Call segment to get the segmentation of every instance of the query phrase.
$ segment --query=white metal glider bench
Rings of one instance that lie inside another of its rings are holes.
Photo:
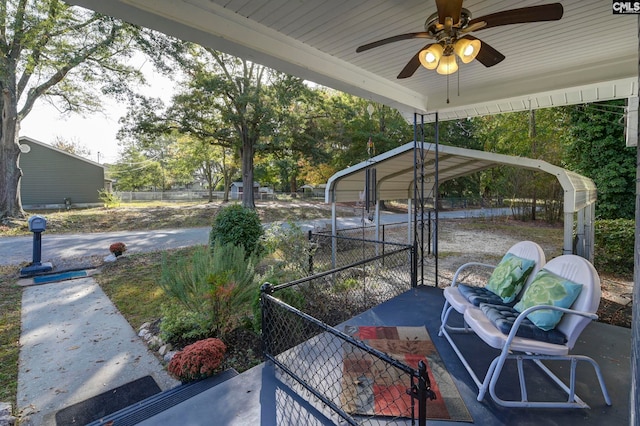
[[[445,303],[441,313],[441,325],[439,335],[451,332],[469,332],[468,327],[455,327],[448,324],[451,313],[455,311],[462,315],[468,307],[479,306],[480,303],[489,303],[496,304],[505,303],[513,305],[517,302],[517,297],[521,292],[531,281],[535,275],[545,264],[545,255],[542,249],[537,243],[530,241],[523,241],[515,244],[508,250],[499,265],[494,265],[476,262],[469,262],[459,267],[454,275],[451,285],[445,288],[443,294],[445,298]],[[459,282],[461,275],[472,268],[478,267],[493,271],[490,281],[497,277],[499,280],[509,273],[513,274],[518,272],[524,276],[512,278],[520,278],[522,282],[518,283],[512,282],[514,294],[504,286],[500,289],[500,284],[496,284],[494,288],[488,289],[490,283],[485,287],[468,286]],[[529,270],[512,271],[515,265],[509,264],[508,260],[512,255],[520,258],[530,260],[528,264]],[[504,268],[504,271],[496,268]]]
[[[489,346],[500,350],[500,354],[491,362],[483,381],[479,379],[449,334],[445,335],[479,389],[477,400],[482,401],[488,389],[493,400],[499,405],[511,407],[556,408],[588,408],[587,404],[575,394],[576,366],[579,361],[586,361],[594,367],[606,405],[612,405],[598,364],[587,356],[569,354],[580,334],[589,323],[597,318],[596,314],[601,297],[600,280],[595,268],[584,258],[573,255],[563,255],[549,261],[528,286],[518,303],[512,308],[504,306],[481,303],[479,307],[468,307],[464,313],[464,318],[470,329]],[[529,401],[526,387],[523,360],[531,360],[559,386],[568,396],[567,401]],[[521,400],[503,400],[496,395],[496,386],[507,360],[516,360]],[[542,360],[561,360],[570,362],[569,382],[568,386],[547,367]]]

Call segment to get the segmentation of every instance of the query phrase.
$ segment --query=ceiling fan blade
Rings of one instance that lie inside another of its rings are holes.
[[[478,30],[482,28],[486,25],[486,21],[478,21],[480,22],[476,22],[472,25],[469,25],[459,31],[460,34],[464,34],[472,32]]]
[[[387,44],[403,40],[420,38],[429,39],[433,39],[433,37],[430,33],[426,32],[416,32],[410,33],[402,34],[383,39],[366,44],[358,47],[356,50],[358,53],[381,46]]]
[[[462,8],[463,0],[436,0],[436,5],[438,12],[439,24],[445,24],[445,18],[450,17],[453,19],[453,25],[455,25],[459,22]]]
[[[468,26],[471,26],[478,22],[485,21],[486,25],[476,30],[481,30],[498,26],[514,24],[547,21],[553,21],[561,19],[563,15],[563,7],[559,2],[550,4],[535,6],[513,9],[495,13],[470,20]]]
[[[505,59],[505,56],[489,45],[483,41],[481,41],[481,47],[475,59],[481,63],[486,67],[490,67],[495,65],[499,63]],[[462,38],[465,38],[471,40],[480,40],[470,35],[467,35]]]
[[[418,51],[410,60],[398,75],[396,79],[402,79],[406,78],[411,77],[420,66],[419,55],[421,51],[429,47],[434,43],[430,43],[425,46]]]

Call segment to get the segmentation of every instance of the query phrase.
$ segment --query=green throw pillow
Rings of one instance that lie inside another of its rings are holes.
[[[565,308],[569,308],[577,298],[583,286],[543,269],[536,274],[533,281],[525,291],[522,298],[513,308],[519,312],[522,312],[531,306],[542,305],[551,305]],[[561,320],[563,313],[556,310],[542,309],[530,313],[527,317],[537,326],[541,329],[547,331],[553,329]]]
[[[517,256],[511,253],[507,253],[496,267],[488,281],[486,288],[495,294],[502,298],[503,303],[509,303],[515,300],[515,299],[522,289],[535,264],[534,260],[525,259]]]

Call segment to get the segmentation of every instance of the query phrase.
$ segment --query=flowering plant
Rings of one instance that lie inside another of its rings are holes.
[[[205,378],[213,375],[221,364],[223,360],[227,347],[220,339],[214,338],[210,338],[201,340],[187,346],[181,351],[175,354],[171,360],[167,368],[169,373],[183,382],[187,382]]]
[[[109,248],[110,252],[117,256],[121,255],[123,253],[127,250],[127,248],[125,244],[121,242],[117,242],[112,244],[111,244]]]

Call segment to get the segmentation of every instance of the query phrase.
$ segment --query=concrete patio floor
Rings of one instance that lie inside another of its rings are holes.
[[[409,291],[346,322],[351,325],[396,326],[426,326],[476,425],[581,425],[628,424],[629,414],[631,329],[592,322],[582,334],[573,352],[589,355],[600,364],[613,403],[610,407],[605,405],[593,369],[578,367],[577,394],[590,405],[591,409],[536,409],[506,408],[498,406],[488,397],[481,402],[476,401],[477,388],[445,339],[437,335],[440,311],[444,300],[440,288],[421,287]],[[182,402],[160,411],[156,409],[137,424],[144,425],[168,424],[195,425],[215,424],[220,425],[325,425],[342,423],[337,417],[278,369],[269,363],[264,363]],[[473,358],[474,367],[484,372],[496,353],[473,335],[460,335],[455,338],[463,352],[476,354]],[[528,388],[531,397],[555,391],[554,386],[544,375],[533,372]],[[503,393],[518,392],[516,381],[503,384]],[[566,372],[566,365],[552,365],[548,366],[561,376]],[[429,421],[429,425],[460,425],[460,422]],[[127,422],[115,421],[114,426]],[[379,424],[387,424],[383,419]]]

